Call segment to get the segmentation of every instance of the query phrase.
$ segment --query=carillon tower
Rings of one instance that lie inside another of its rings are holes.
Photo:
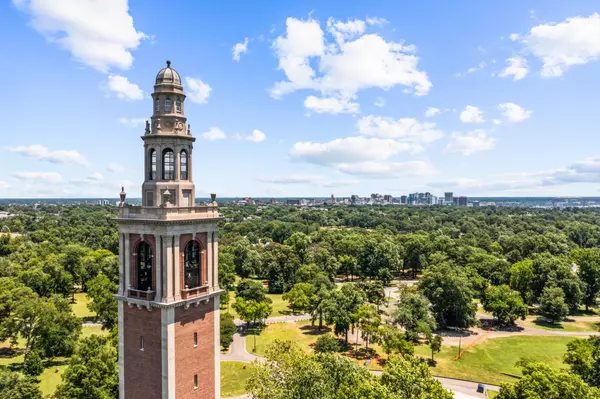
[[[141,206],[128,206],[125,194],[122,190],[119,213],[120,281],[118,293],[119,373],[120,399],[220,399],[220,354],[219,297],[222,292],[218,284],[218,222],[220,218],[215,194],[211,195],[211,204],[196,206],[192,166],[194,138],[184,113],[185,96],[179,75],[167,60],[167,66],[158,72],[154,86],[151,123],[147,121],[144,136],[144,177]]]

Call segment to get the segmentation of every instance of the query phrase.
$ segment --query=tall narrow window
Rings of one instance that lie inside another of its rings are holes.
[[[180,156],[180,179],[183,180],[188,180],[188,158],[187,151],[183,150],[182,149]]]
[[[189,289],[201,286],[200,285],[200,251],[198,243],[195,241],[190,241],[186,246],[184,252],[184,266],[185,284],[185,288]]]
[[[195,375],[194,376],[194,389],[197,390],[198,388],[198,378],[197,374]]]
[[[156,180],[156,165],[157,167],[156,161],[157,163],[156,156],[156,152],[153,148],[150,151],[150,165],[149,176],[149,180]]]
[[[170,113],[172,110],[172,100],[169,98],[168,97],[165,101],[165,113]]]
[[[177,100],[176,103],[176,111],[177,113],[181,113],[181,106],[182,104],[180,100]]]
[[[163,180],[174,180],[175,176],[175,169],[174,152],[170,149],[166,149],[163,153],[163,163],[162,165],[163,169],[162,176]]]
[[[144,351],[144,337],[142,336],[140,336],[140,350],[143,351]]]
[[[147,242],[143,242],[138,246],[137,273],[137,289],[142,291],[146,291],[152,288],[152,251],[150,246]]]
[[[193,335],[194,341],[194,347],[197,347],[198,345],[198,336],[197,332],[194,332],[194,337]]]
[[[155,112],[159,112],[160,110],[160,101],[161,100],[157,99],[155,101]]]

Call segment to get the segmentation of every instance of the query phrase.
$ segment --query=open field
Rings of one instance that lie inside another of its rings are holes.
[[[583,321],[580,319],[576,321],[564,321],[559,324],[553,324],[542,319],[543,318],[530,317],[523,322],[523,325],[530,327],[539,328],[552,331],[559,331],[582,332],[590,332],[599,331],[600,323],[598,322]]]
[[[233,397],[243,395],[246,391],[245,386],[250,374],[252,365],[249,363],[230,361],[221,361],[221,397]]]
[[[90,301],[90,300],[86,293],[74,293],[75,302],[72,306],[73,312],[77,317],[82,318],[89,318],[94,317],[97,315],[88,309],[87,305]]]
[[[272,300],[272,306],[273,310],[269,317],[272,317],[284,315],[291,314],[291,312],[288,307],[288,302],[282,299],[282,294],[266,294],[266,296]],[[239,316],[232,307],[235,302],[235,293],[230,293],[230,298],[229,303],[227,307],[228,311],[233,314],[236,319],[240,317]]]
[[[321,332],[317,332],[318,326],[311,327],[311,321],[298,321],[300,322],[278,323],[268,325],[256,338],[256,351],[253,351],[254,341],[254,336],[250,335],[246,336],[246,348],[248,352],[253,353],[259,356],[265,356],[265,351],[268,345],[277,339],[282,340],[289,340],[295,342],[302,348],[308,351],[312,351],[312,346],[319,336],[327,333],[331,331],[329,327],[324,326]]]

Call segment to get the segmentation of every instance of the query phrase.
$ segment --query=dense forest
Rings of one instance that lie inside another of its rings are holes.
[[[600,288],[600,212],[594,209],[566,209],[560,210],[499,207],[445,207],[337,206],[305,209],[289,206],[264,207],[223,205],[219,239],[219,284],[229,292],[221,298],[224,306],[231,300],[239,318],[250,324],[260,324],[273,310],[265,293],[282,294],[294,312],[311,314],[314,323],[333,325],[336,336],[347,342],[348,333],[358,326],[366,342],[378,342],[400,357],[390,358],[388,376],[375,383],[367,376],[363,388],[390,398],[435,398],[425,393],[411,395],[389,389],[401,375],[402,367],[419,369],[420,365],[407,358],[413,343],[428,342],[435,352],[438,330],[446,328],[466,328],[477,324],[477,300],[499,325],[508,326],[534,311],[554,324],[569,316],[593,311]],[[117,396],[116,349],[116,303],[112,296],[118,281],[118,240],[114,207],[44,205],[35,209],[25,206],[3,207],[16,216],[0,221],[0,337],[6,357],[20,344],[23,348],[23,364],[0,368],[0,398],[41,398],[36,381],[47,362],[60,357],[69,358],[69,367],[57,389],[56,398],[109,398]],[[523,379],[499,392],[502,398],[541,398],[545,389],[567,392],[566,386],[577,386],[578,390],[560,398],[600,397],[600,341],[590,338],[572,346],[566,358],[571,370],[536,386],[542,391],[535,393],[536,378],[556,372],[536,363],[523,363]],[[98,316],[108,336],[81,337],[82,320],[74,316],[71,309],[74,293],[85,292],[91,300],[89,306]],[[299,356],[293,346],[272,353],[273,358],[289,365],[289,373],[301,372],[303,363],[317,362],[324,367],[348,367],[326,353]],[[400,280],[419,280],[412,288],[403,290],[394,313],[385,315],[379,307],[385,297],[383,289]],[[259,384],[272,371],[264,366],[250,383],[255,398],[270,398],[259,393],[269,389]],[[233,317],[223,311],[222,345],[231,343]],[[105,359],[103,367],[89,358],[97,355]],[[267,293],[257,280],[267,281]]]

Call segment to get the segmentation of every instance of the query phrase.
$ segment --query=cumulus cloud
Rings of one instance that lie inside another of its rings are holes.
[[[292,174],[284,176],[279,176],[259,177],[257,180],[264,183],[285,184],[299,184],[314,183],[322,180],[324,178],[320,175],[306,174]]]
[[[415,47],[399,42],[388,42],[379,35],[365,32],[364,22],[359,20],[344,22],[329,19],[327,23],[328,32],[335,40],[329,40],[318,21],[313,19],[303,20],[288,18],[286,22],[286,32],[272,43],[279,61],[279,69],[285,73],[288,80],[277,82],[271,90],[272,96],[277,97],[302,89],[309,89],[317,91],[326,96],[352,97],[361,89],[376,87],[387,90],[397,85],[405,86],[419,96],[427,94],[432,85],[426,73],[418,69],[418,58],[414,55]],[[314,61],[319,68],[315,69],[310,65]]]
[[[420,123],[415,118],[401,118],[397,120],[387,117],[370,115],[362,118],[357,122],[357,126],[360,133],[364,135],[388,139],[398,139],[403,141],[429,143],[437,140],[443,136],[443,132],[436,128],[436,124],[431,122]]]
[[[460,120],[464,123],[481,123],[485,122],[483,115],[483,113],[479,108],[475,106],[467,105],[465,109],[461,112],[460,116]]]
[[[259,143],[265,140],[266,140],[266,135],[261,131],[257,129],[255,129],[251,134],[247,135],[240,135],[238,134],[234,136],[235,139],[242,140],[250,141],[252,142]]]
[[[119,123],[131,126],[132,127],[136,127],[144,125],[147,119],[145,118],[130,118],[122,117],[118,119]]]
[[[143,92],[141,88],[136,84],[129,82],[128,78],[118,75],[109,75],[107,80],[105,83],[101,84],[101,88],[107,93],[107,96],[116,95],[117,98],[129,101],[139,100],[143,100]]]
[[[306,98],[304,102],[304,106],[311,111],[318,113],[327,113],[331,114],[346,113],[356,113],[360,112],[360,105],[348,98],[324,97],[320,98],[311,95]]]
[[[452,134],[452,140],[445,148],[444,152],[451,153],[457,153],[468,156],[477,152],[490,150],[494,147],[496,140],[488,136],[487,132],[483,130],[476,130],[474,131],[462,134],[456,132]]]
[[[212,90],[209,84],[205,83],[200,79],[188,77],[185,78],[187,88],[186,93],[189,100],[193,102],[202,104],[207,103],[210,94]]]
[[[384,162],[367,161],[363,162],[359,162],[343,163],[336,165],[337,169],[342,172],[353,175],[371,178],[384,178],[403,177],[426,176],[431,175],[436,173],[435,169],[430,165],[422,161],[396,162]]]
[[[385,18],[377,17],[367,17],[366,20],[367,24],[372,25],[383,25],[388,23],[388,22]]]
[[[456,77],[464,77],[468,75],[486,68],[487,64],[485,61],[481,61],[477,66],[472,67],[468,69],[464,72],[455,74]]]
[[[232,51],[232,59],[235,61],[239,62],[240,60],[241,54],[245,54],[247,52],[248,48],[248,37],[245,37],[244,42],[242,43],[237,43],[233,46]]]
[[[27,146],[22,146],[6,147],[11,152],[17,153],[30,158],[46,161],[56,164],[75,164],[87,167],[91,166],[90,165],[89,161],[79,152],[75,150],[51,150],[47,147],[42,145],[31,145]]]
[[[225,133],[220,128],[216,127],[210,127],[208,131],[201,133],[200,136],[202,139],[210,141],[214,141],[224,139],[227,137]]]
[[[16,172],[12,174],[12,177],[20,181],[35,182],[50,184],[57,184],[62,181],[62,177],[59,173],[53,172]]]
[[[104,181],[104,179],[103,175],[98,172],[96,172],[84,178],[74,178],[69,181],[70,183],[83,184],[96,184]]]
[[[501,112],[508,122],[519,122],[523,121],[527,119],[532,115],[532,111],[524,109],[524,108],[518,105],[513,103],[508,102],[499,105],[498,108]]]
[[[105,0],[101,1],[91,0],[12,0],[15,5],[29,14],[31,18],[31,26],[44,36],[49,41],[58,44],[70,52],[75,59],[86,65],[103,72],[107,72],[111,68],[128,69],[132,66],[134,58],[130,52],[136,49],[147,36],[143,33],[136,30],[133,19],[129,13],[128,0]]]
[[[111,164],[107,165],[107,170],[113,173],[121,173],[125,172],[125,168],[121,165],[117,163],[109,163]]]
[[[578,16],[569,18],[559,23],[540,24],[532,28],[527,35],[521,38],[522,42],[531,53],[542,61],[543,65],[541,73],[541,77],[559,77],[571,67],[575,65],[582,65],[597,60],[600,55],[600,14],[595,13],[587,17]]]
[[[512,77],[514,81],[523,79],[529,72],[527,60],[519,56],[514,56],[516,57],[511,57],[506,60],[507,65],[506,68],[497,75],[504,78]]]
[[[433,107],[428,107],[428,108],[425,112],[425,117],[429,118],[432,117],[433,117],[440,113],[440,109]]]

